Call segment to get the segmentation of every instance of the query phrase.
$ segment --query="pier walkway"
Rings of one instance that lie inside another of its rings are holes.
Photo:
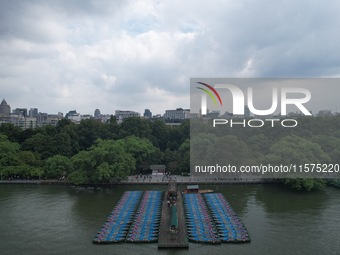
[[[177,231],[172,233],[170,231],[170,224],[171,210],[167,203],[167,191],[164,196],[162,207],[162,215],[159,235],[158,244],[158,248],[189,248],[188,244],[186,224],[184,218],[184,211],[182,197],[179,191],[177,194],[177,203],[178,225]]]
[[[158,242],[158,248],[189,248],[188,242],[206,243],[213,244],[221,244],[221,242],[234,243],[239,243],[250,242],[248,231],[244,226],[229,203],[221,193],[211,193],[203,195],[199,193],[182,194],[177,189],[177,184],[174,182],[169,182],[168,192],[156,191],[126,191],[122,196],[101,228],[92,242],[98,244],[126,242],[143,243],[154,242]]]

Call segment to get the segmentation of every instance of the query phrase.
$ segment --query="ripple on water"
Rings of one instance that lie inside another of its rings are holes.
[[[1,255],[8,254],[140,254],[169,254],[169,251],[158,251],[157,244],[138,245],[130,244],[99,246],[92,244],[92,239],[100,226],[112,209],[124,190],[140,190],[141,186],[120,187],[116,189],[77,193],[66,186],[22,185],[0,185],[0,247]],[[340,249],[340,243],[337,239],[340,235],[340,194],[339,190],[328,189],[324,192],[304,195],[291,193],[272,185],[234,185],[225,187],[218,187],[218,191],[224,194],[240,217],[250,234],[252,242],[250,244],[210,246],[191,243],[188,251],[176,251],[175,254],[193,254],[197,255],[218,254],[276,254],[280,255],[297,254],[337,254]]]

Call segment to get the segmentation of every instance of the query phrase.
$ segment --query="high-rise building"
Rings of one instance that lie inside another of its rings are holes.
[[[220,111],[215,110],[213,111],[212,111],[208,113],[207,114],[206,116],[210,118],[218,118],[220,115]]]
[[[187,119],[190,112],[190,110],[188,109],[177,108],[176,110],[166,110],[164,115],[164,119],[175,120],[180,120]]]
[[[116,110],[115,112],[115,116],[117,120],[117,121],[119,124],[123,122],[124,120],[125,119],[133,117],[140,117],[140,113],[132,111],[128,111]]]
[[[76,110],[71,110],[73,111],[69,111],[66,115],[65,118],[69,119],[73,122],[76,123],[80,123],[81,119],[81,116],[79,112],[78,114]]]
[[[29,111],[29,117],[31,117],[36,118],[38,115],[38,109],[36,108],[31,108]]]
[[[332,116],[333,115],[331,111],[332,110],[320,110],[317,115],[321,117],[330,116]]]
[[[63,118],[63,113],[59,112],[57,113],[59,114],[53,114],[43,113],[39,112],[36,119],[37,119],[37,126],[40,126],[38,127],[49,125],[56,126],[59,121]]]
[[[94,118],[99,119],[101,114],[100,110],[99,109],[95,109],[94,114]]]
[[[28,113],[27,108],[17,108],[13,110],[13,114],[20,115],[18,116],[28,117]]]
[[[5,99],[3,99],[0,105],[0,116],[9,117],[11,113],[11,109],[9,105],[7,103]]]
[[[24,129],[32,128],[33,129],[37,127],[37,118],[35,118],[19,116],[20,117],[12,118],[11,117],[11,122],[12,124],[21,128]]]
[[[148,119],[152,118],[152,113],[149,109],[145,109],[144,115],[142,115],[146,118],[150,118]]]

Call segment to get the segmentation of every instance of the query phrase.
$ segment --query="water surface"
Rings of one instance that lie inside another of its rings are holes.
[[[157,244],[129,244],[125,243],[116,245],[93,245],[92,240],[100,226],[105,220],[124,191],[129,190],[164,190],[167,186],[119,186],[113,189],[99,190],[86,190],[78,191],[69,186],[47,185],[0,185],[0,254],[130,254],[193,254],[197,255],[218,254],[236,254],[241,255],[260,254],[267,255],[307,254],[311,255],[326,254],[340,254],[340,190],[328,188],[323,191],[310,193],[298,193],[292,192],[280,186],[268,185],[258,185],[200,186],[204,188],[211,188],[224,194],[240,217],[250,234],[252,242],[248,244],[232,244],[212,245],[190,244],[189,250],[157,250]]]

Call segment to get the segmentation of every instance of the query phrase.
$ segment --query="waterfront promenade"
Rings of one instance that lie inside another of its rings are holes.
[[[158,175],[138,176],[134,176],[129,176],[127,180],[114,181],[114,182],[106,184],[99,184],[104,186],[109,185],[143,185],[162,184],[167,185],[170,180],[175,180],[179,184],[254,184],[267,183],[278,182],[274,179],[248,178],[219,178],[207,177],[209,178],[201,177],[194,177],[188,176],[172,175],[168,177]],[[16,180],[0,180],[0,184],[60,184],[69,185],[70,183],[65,180],[62,181],[58,180],[23,180],[20,179]]]
[[[184,176],[176,175],[172,175],[168,177],[162,176],[152,175],[147,176],[131,176],[126,180],[119,182],[122,184],[168,184],[169,180],[173,180],[177,182],[177,184],[235,184],[239,183],[243,184],[252,183],[257,183],[255,184],[262,183],[272,182],[276,181],[272,179],[250,178],[230,178],[198,177]]]

